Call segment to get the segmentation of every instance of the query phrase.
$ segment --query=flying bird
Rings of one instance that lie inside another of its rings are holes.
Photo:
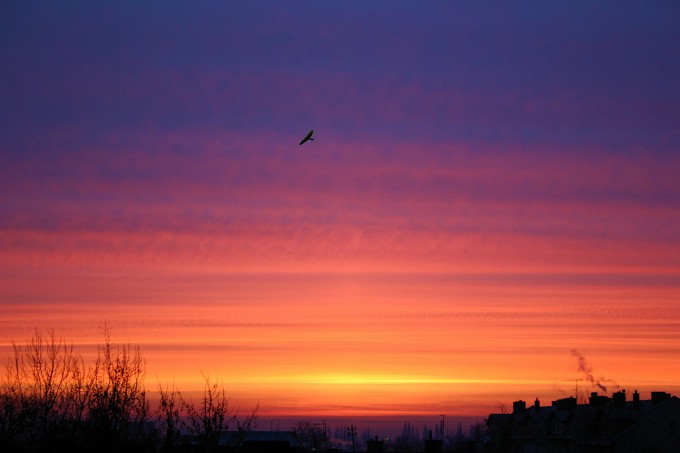
[[[313,141],[315,139],[311,138],[314,131],[312,130],[310,130],[307,134],[302,140],[299,144],[300,145],[304,144],[306,141],[311,140]]]

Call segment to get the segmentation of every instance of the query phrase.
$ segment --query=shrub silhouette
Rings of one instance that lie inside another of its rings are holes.
[[[238,434],[230,439],[231,447],[238,446],[245,436],[255,425],[257,408],[248,416],[242,419],[238,419],[238,411],[230,405],[230,400],[223,386],[216,382],[211,382],[209,375],[203,374],[204,382],[203,396],[196,401],[191,398],[186,398],[172,387],[159,385],[160,399],[158,422],[163,445],[166,450],[170,450],[180,443],[180,432],[187,433],[190,441],[198,451],[212,452],[220,449],[221,434],[232,428]]]
[[[205,376],[205,386],[203,398],[196,401],[183,398],[180,392],[159,386],[160,398],[159,406],[153,411],[147,397],[144,384],[146,365],[139,346],[113,344],[110,339],[109,330],[104,328],[104,343],[97,346],[97,357],[92,365],[86,366],[81,356],[63,340],[57,340],[53,332],[44,335],[37,330],[25,344],[14,343],[0,379],[0,451],[28,453],[39,452],[98,452],[191,451],[214,451],[218,449],[221,434],[232,427],[243,434],[252,428],[256,420],[256,410],[248,417],[239,421],[236,409],[231,407],[225,389]]]
[[[98,356],[93,368],[90,370],[88,382],[89,387],[87,403],[87,428],[88,440],[91,445],[111,451],[119,451],[124,445],[139,443],[145,423],[149,418],[149,407],[144,388],[145,364],[138,346],[133,348],[129,345],[113,345],[110,340],[109,333],[105,328],[105,343],[98,347]]]
[[[51,331],[46,337],[36,330],[33,337],[23,345],[13,344],[12,354],[5,367],[5,374],[0,386],[0,445],[3,451],[21,450],[26,451],[58,451],[73,443],[86,409],[88,398],[88,385],[85,368],[82,359],[73,351],[73,347],[61,340],[57,341]]]

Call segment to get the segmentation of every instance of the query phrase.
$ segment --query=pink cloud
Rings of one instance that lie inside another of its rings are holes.
[[[677,267],[677,224],[680,213],[672,202],[680,191],[674,175],[678,163],[644,155],[630,157],[555,155],[545,158],[537,151],[476,150],[443,143],[425,153],[423,144],[388,144],[386,150],[373,143],[327,143],[324,136],[313,147],[298,147],[289,136],[270,132],[255,136],[227,133],[189,136],[182,134],[143,138],[137,147],[116,152],[103,149],[92,154],[90,148],[67,154],[47,164],[35,161],[20,163],[7,185],[19,200],[30,196],[31,205],[16,200],[3,219],[5,256],[15,262],[99,263],[106,266],[160,263],[186,263],[213,268],[262,270],[265,262],[278,267],[342,269],[458,269],[469,265],[484,268],[577,268],[585,266],[641,269],[645,266]],[[172,152],[192,144],[194,152]]]

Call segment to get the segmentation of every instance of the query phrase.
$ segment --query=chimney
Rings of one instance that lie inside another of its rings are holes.
[[[432,439],[432,431],[430,430],[428,434],[428,439],[424,441],[424,453],[441,453],[443,450],[443,440],[436,440]]]
[[[536,410],[540,409],[540,402],[538,398],[536,398],[534,403],[534,407]]]
[[[591,406],[601,406],[599,407],[605,406],[611,402],[611,399],[608,397],[603,395],[599,396],[597,392],[592,392],[591,395],[589,402]]]
[[[625,389],[620,391],[613,394],[613,406],[617,408],[623,408],[625,407],[626,399],[626,394]]]
[[[515,413],[522,412],[526,410],[526,402],[522,400],[518,400],[518,401],[513,402],[513,413]]]
[[[593,406],[597,404],[598,397],[598,393],[596,392],[591,392],[591,394],[589,399],[589,403],[592,407]]]
[[[374,440],[368,440],[367,443],[366,452],[369,453],[383,453],[384,449],[384,443],[381,439],[380,441],[377,435],[376,435]]]
[[[634,392],[633,397],[633,404],[635,408],[639,408],[640,404],[640,396],[637,390],[637,388]]]

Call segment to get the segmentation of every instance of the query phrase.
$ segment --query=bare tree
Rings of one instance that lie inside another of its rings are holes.
[[[12,354],[6,365],[1,387],[0,400],[2,404],[0,411],[0,445],[24,445],[27,450],[55,450],[72,442],[77,428],[82,418],[86,396],[83,391],[85,373],[83,361],[79,355],[74,352],[72,345],[68,345],[62,340],[56,341],[53,331],[46,336],[36,330],[33,336],[23,345],[13,344]]]
[[[173,386],[169,389],[167,383],[164,388],[159,382],[159,389],[160,399],[157,418],[159,423],[159,432],[161,440],[161,447],[163,451],[170,451],[178,442],[180,437],[181,421],[181,404],[178,404],[177,398],[178,394]]]
[[[306,420],[300,420],[294,425],[293,429],[296,433],[297,438],[303,451],[318,451],[322,444],[327,444],[327,434],[322,424],[316,423]]]
[[[246,434],[254,428],[257,422],[258,405],[247,417],[238,418],[238,410],[232,407],[223,385],[218,382],[212,382],[208,374],[203,374],[204,382],[203,396],[196,401],[190,397],[186,397],[173,386],[158,384],[160,400],[156,418],[162,451],[173,451],[180,443],[187,442],[198,444],[199,448],[208,452],[218,449],[223,434],[232,429],[232,435],[228,436],[229,446],[238,447]]]
[[[230,400],[223,387],[216,382],[212,383],[208,375],[203,374],[205,381],[203,396],[197,405],[192,399],[186,400],[180,395],[182,409],[185,415],[187,429],[199,442],[206,451],[213,451],[218,445],[222,432],[227,431],[230,423],[236,422],[236,412],[229,406]]]
[[[104,328],[105,343],[98,347],[98,357],[89,375],[88,421],[91,437],[101,448],[118,449],[121,445],[138,441],[143,432],[143,427],[149,416],[149,406],[144,388],[145,364],[138,346],[111,344],[108,328]]]
[[[104,343],[97,346],[97,358],[91,366],[86,367],[80,355],[62,340],[56,340],[52,332],[45,335],[36,330],[33,336],[23,344],[14,344],[0,379],[0,451],[31,453],[35,452],[116,451],[156,451],[159,446],[166,451],[174,450],[183,432],[188,433],[207,451],[213,451],[218,447],[222,433],[231,428],[238,434],[230,437],[237,446],[244,435],[253,428],[257,420],[257,408],[247,417],[238,419],[238,411],[232,407],[223,386],[204,375],[205,383],[203,397],[197,401],[186,399],[173,388],[159,386],[160,404],[156,413],[157,430],[152,430],[150,408],[144,387],[146,365],[139,347],[112,344],[108,330],[105,326]]]
[[[252,430],[256,427],[258,420],[257,414],[259,410],[259,402],[250,414],[246,417],[242,419],[236,418],[237,430],[241,432],[248,432]]]

